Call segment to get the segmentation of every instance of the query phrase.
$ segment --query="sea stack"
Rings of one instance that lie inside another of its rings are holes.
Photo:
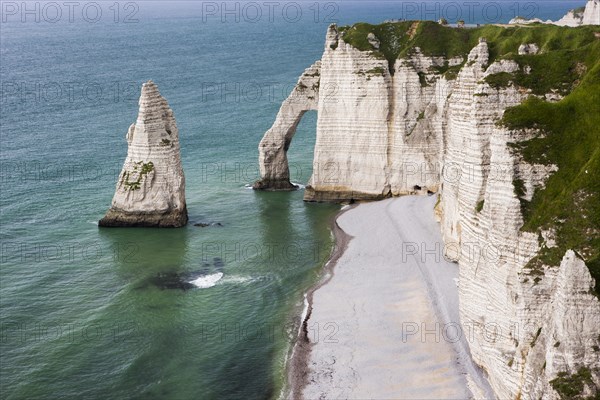
[[[166,100],[160,94],[157,86],[152,80],[143,84],[139,104],[139,111],[136,123],[131,125],[127,133],[128,153],[118,180],[111,207],[106,214],[99,222],[100,227],[183,227],[188,221],[185,197],[185,180],[180,157],[180,148],[177,125],[173,113]]]

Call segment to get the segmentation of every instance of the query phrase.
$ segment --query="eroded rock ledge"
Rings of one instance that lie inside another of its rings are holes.
[[[128,153],[118,181],[111,207],[98,224],[102,227],[181,227],[187,224],[188,218],[185,197],[185,180],[181,163],[178,130],[173,113],[167,102],[160,94],[157,87],[151,80],[143,84],[139,104],[139,111],[136,123],[131,125],[127,133]]]

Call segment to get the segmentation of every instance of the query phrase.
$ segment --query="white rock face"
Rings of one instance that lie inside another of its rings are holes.
[[[577,13],[572,10],[567,13],[564,17],[553,23],[560,26],[566,26],[575,27],[583,25],[596,25],[600,24],[600,0],[589,0],[583,12]]]
[[[557,166],[528,165],[511,152],[510,143],[528,139],[532,133],[509,131],[496,124],[508,107],[518,105],[529,95],[528,91],[511,85],[501,89],[493,89],[484,80],[486,76],[503,72],[513,73],[520,68],[514,61],[502,60],[489,65],[489,49],[484,39],[473,48],[456,80],[448,80],[435,73],[435,67],[443,65],[446,60],[425,56],[417,50],[407,58],[395,61],[392,75],[387,61],[358,50],[346,43],[333,26],[329,29],[321,67],[317,130],[312,177],[305,193],[305,200],[374,199],[427,190],[441,192],[437,209],[448,257],[458,262],[460,269],[459,289],[461,323],[468,334],[473,359],[484,369],[498,398],[530,398],[559,399],[549,382],[561,372],[573,373],[583,366],[598,368],[598,360],[600,304],[590,290],[594,283],[585,264],[568,251],[560,267],[545,267],[543,271],[533,271],[525,266],[540,251],[540,239],[536,234],[520,231],[523,221],[519,200],[515,194],[514,180],[521,180],[526,191],[525,198],[531,199],[535,189],[540,188]],[[553,232],[544,232],[542,236],[548,247],[552,245]],[[592,370],[593,380],[600,382],[599,370]],[[460,65],[463,59],[452,59],[448,65]],[[565,319],[573,320],[565,327]]]
[[[317,200],[330,200],[319,196],[320,194],[341,193],[346,197],[354,196],[364,198],[377,198],[384,194],[386,182],[386,150],[388,138],[388,117],[390,106],[389,95],[391,84],[387,60],[373,57],[367,52],[362,52],[340,40],[335,26],[329,28],[325,49],[321,62],[321,92],[318,105],[317,134],[313,165],[313,173],[305,194]]]
[[[373,33],[369,33],[367,37],[367,39],[374,49],[379,49],[380,45],[380,41],[377,38]]]
[[[391,71],[388,61],[357,50],[339,37],[335,27],[330,27],[321,67],[321,88],[328,91],[328,95],[321,94],[318,108],[317,137],[313,167],[314,172],[305,193],[305,200],[377,199],[390,196],[429,190],[436,191],[439,185],[439,173],[442,144],[441,130],[444,123],[443,113],[452,85],[450,81],[435,78],[431,68],[442,67],[447,61],[449,66],[459,65],[465,60],[458,58],[448,60],[438,57],[427,57],[417,50],[409,59],[397,61]]]
[[[289,97],[284,101],[277,115],[275,123],[264,136],[259,145],[259,162],[261,179],[254,184],[254,189],[271,190],[293,190],[297,188],[289,181],[289,168],[287,158],[287,151],[301,119],[305,112],[311,110],[316,110],[319,100],[319,89],[321,61],[317,61],[302,74]]]
[[[540,23],[545,23],[549,24],[553,22],[551,20],[543,21],[541,19],[537,18],[530,19],[526,19],[522,17],[516,17],[512,19],[509,22],[510,25],[517,24],[521,24],[521,25],[525,24]]]
[[[600,0],[588,0],[588,1],[583,12],[576,12],[573,10],[569,11],[564,17],[557,21],[550,21],[552,20],[543,21],[537,18],[529,20],[519,17],[513,18],[508,24],[526,24],[537,23],[554,24],[560,26],[564,26],[575,27],[585,25],[600,25]]]
[[[142,226],[147,227],[180,227],[185,225],[188,220],[185,197],[185,180],[180,158],[180,148],[178,130],[172,111],[165,99],[161,96],[156,85],[151,81],[142,85],[142,91],[139,101],[139,111],[136,123],[131,125],[127,133],[128,153],[116,188],[111,207],[104,218],[98,222],[100,226],[111,227]]]
[[[600,301],[589,294],[589,287],[595,283],[585,264],[574,252],[569,250],[563,258],[559,269],[556,273],[552,282],[551,297],[543,310],[544,316],[550,322],[540,335],[529,355],[529,368],[541,363],[547,367],[543,371],[543,376],[535,382],[531,382],[532,386],[531,392],[536,399],[546,393],[552,392],[547,383],[559,373],[564,371],[575,373],[582,367],[586,367],[592,370],[600,368],[600,358],[597,349],[598,344],[593,338],[598,339],[600,323]],[[597,373],[592,375],[596,386],[600,386],[600,378]],[[528,375],[534,375],[536,371],[528,371]],[[588,396],[593,393],[586,391]]]
[[[529,43],[531,44],[523,44],[519,47],[518,52],[519,55],[534,55],[538,53],[540,49],[538,45],[534,43]]]
[[[600,25],[600,0],[589,0],[586,6],[583,16],[581,25]]]

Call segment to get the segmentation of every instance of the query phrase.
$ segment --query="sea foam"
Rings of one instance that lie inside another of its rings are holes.
[[[199,288],[209,288],[215,286],[218,281],[222,279],[223,275],[223,273],[222,272],[218,272],[213,274],[202,276],[190,282],[192,284]]]

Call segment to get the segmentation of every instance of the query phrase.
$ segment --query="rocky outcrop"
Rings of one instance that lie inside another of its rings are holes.
[[[126,136],[128,147],[128,153],[119,178],[111,207],[105,216],[99,222],[99,226],[106,227],[180,227],[186,225],[188,218],[185,197],[185,180],[180,158],[180,148],[178,130],[173,113],[167,102],[160,94],[156,85],[151,80],[143,84],[139,104],[139,111],[136,123],[131,125]]]
[[[572,10],[567,13],[564,17],[557,21],[552,23],[561,26],[567,26],[574,27],[584,25],[600,25],[600,0],[589,0],[586,5],[584,10]]]
[[[581,25],[600,25],[600,0],[589,0],[584,11],[581,23]]]
[[[290,182],[289,169],[287,158],[287,152],[302,116],[309,110],[316,110],[319,100],[319,90],[321,61],[317,61],[302,74],[292,92],[282,105],[278,113],[274,124],[264,136],[259,145],[259,162],[261,179],[253,184],[254,189],[267,190],[293,190],[298,188]]]
[[[320,84],[323,92],[319,98],[317,122],[317,134],[313,165],[313,174],[305,192],[305,199],[310,200],[331,200],[329,195],[333,193],[341,198],[378,198],[385,194],[386,174],[387,120],[390,107],[389,93],[391,88],[391,81],[387,60],[379,58],[371,57],[368,53],[359,51],[338,38],[337,27],[331,26],[327,33],[325,49],[321,62],[321,75]]]
[[[352,199],[374,199],[424,191],[439,192],[440,200],[436,208],[446,246],[445,255],[460,265],[459,289],[461,322],[469,340],[473,358],[486,372],[498,398],[531,398],[558,399],[559,395],[550,382],[560,374],[575,373],[583,367],[589,368],[596,385],[600,381],[597,325],[600,318],[600,303],[590,289],[595,284],[584,262],[572,251],[566,253],[560,266],[533,269],[528,264],[544,246],[553,247],[553,232],[543,232],[539,235],[521,230],[524,221],[514,182],[522,182],[521,197],[529,200],[558,167],[526,163],[514,152],[512,144],[532,138],[533,131],[510,131],[498,123],[507,108],[521,104],[531,93],[530,89],[515,86],[511,81],[492,85],[493,78],[520,72],[522,68],[513,60],[491,60],[488,43],[483,38],[466,56],[449,59],[427,56],[418,48],[392,63],[377,54],[374,44],[382,39],[370,37],[371,51],[361,51],[346,42],[334,25],[327,32],[325,51],[321,61],[316,144],[314,154],[313,173],[305,192],[305,201],[336,201]],[[525,44],[521,51],[533,54],[537,45]],[[445,72],[452,67],[460,69],[456,76]],[[529,75],[531,66],[524,66],[522,72]],[[325,93],[324,87],[336,89]],[[572,321],[565,325],[565,316]]]
[[[552,20],[543,21],[537,18],[531,19],[526,19],[521,17],[517,17],[510,20],[509,24],[526,24],[539,23],[552,24],[562,26],[575,27],[585,25],[600,25],[600,0],[588,0],[586,6],[579,9],[571,10],[563,17],[557,21],[550,21]]]
[[[598,360],[592,361],[597,334],[586,326],[589,321],[596,322],[600,316],[600,304],[591,291],[593,281],[584,263],[579,260],[580,276],[572,279],[566,276],[565,260],[559,270],[547,267],[542,271],[533,271],[525,266],[540,250],[539,238],[534,233],[522,232],[523,219],[513,181],[522,180],[530,200],[535,188],[540,187],[555,167],[523,164],[510,150],[510,143],[527,139],[527,134],[509,131],[496,124],[506,108],[520,104],[527,95],[513,86],[497,90],[482,82],[489,73],[512,72],[519,67],[513,62],[495,63],[486,68],[487,50],[481,43],[469,56],[478,53],[474,63],[462,69],[456,83],[457,87],[449,99],[448,122],[444,160],[445,165],[457,166],[457,173],[443,176],[440,204],[442,233],[448,250],[447,256],[458,261],[460,274],[461,322],[472,333],[471,350],[474,360],[488,372],[492,386],[499,398],[559,398],[549,383],[561,371],[574,371],[583,366],[598,368]],[[562,309],[569,314],[557,314],[555,298],[566,293],[576,297],[571,310]],[[567,351],[570,364],[555,362],[555,367],[548,368],[549,362],[556,359],[561,350],[553,344],[567,340],[571,346]],[[573,320],[569,333],[555,330],[553,326],[563,326],[566,315]],[[572,251],[564,257],[574,257]],[[579,359],[577,354],[588,355]]]
[[[536,43],[531,43],[527,44],[523,44],[519,47],[518,52],[519,55],[534,55],[538,53],[540,49],[539,48]]]

